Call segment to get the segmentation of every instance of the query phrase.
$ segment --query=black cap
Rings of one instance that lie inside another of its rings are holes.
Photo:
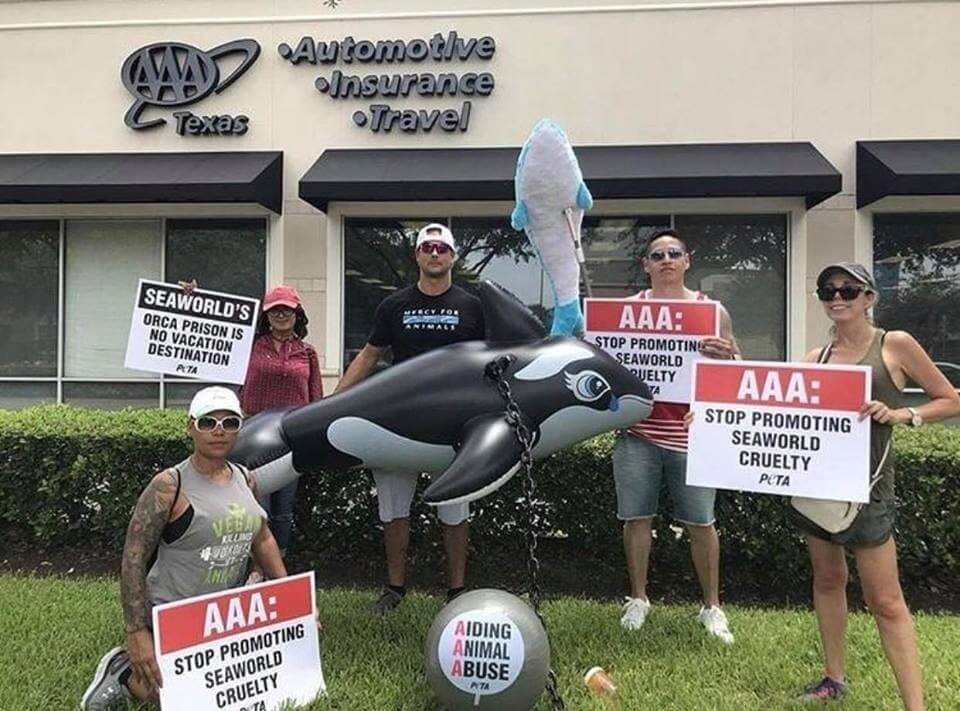
[[[839,262],[824,267],[817,278],[817,289],[821,288],[830,274],[839,271],[845,273],[856,281],[866,286],[873,292],[877,291],[876,285],[872,274],[866,267],[858,263],[848,262]]]

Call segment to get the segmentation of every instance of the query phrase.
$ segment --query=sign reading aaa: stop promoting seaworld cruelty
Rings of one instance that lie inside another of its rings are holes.
[[[859,421],[859,410],[870,397],[870,370],[867,366],[806,364],[800,365],[744,361],[700,361],[694,369],[692,410],[695,416],[690,429],[686,479],[689,485],[866,503],[869,497],[870,420]]]
[[[585,339],[607,352],[648,386],[656,402],[689,403],[693,363],[702,358],[699,349],[702,338],[719,335],[720,314],[718,302],[665,299],[622,299],[588,298],[585,302]]]
[[[257,299],[198,289],[188,294],[180,286],[140,279],[126,351],[125,367],[135,369],[217,381],[243,384],[252,347],[259,303]]]
[[[325,691],[315,618],[315,588],[313,571],[279,580],[161,605],[153,609],[155,651],[163,681],[160,696],[162,708],[179,709],[246,711],[270,711],[288,700],[305,705]]]

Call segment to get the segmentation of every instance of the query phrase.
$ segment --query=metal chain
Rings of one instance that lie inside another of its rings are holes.
[[[513,360],[508,356],[502,356],[486,365],[485,376],[494,383],[505,404],[505,419],[512,428],[522,448],[520,462],[523,473],[523,488],[526,505],[526,520],[524,526],[524,537],[527,555],[528,591],[531,605],[549,640],[546,623],[540,611],[542,593],[539,583],[540,562],[537,556],[538,543],[533,524],[534,510],[533,503],[536,493],[536,485],[533,475],[533,458],[532,454],[533,436],[523,417],[522,413],[512,394],[511,387],[503,375]],[[553,711],[565,711],[566,707],[557,684],[557,676],[551,667],[548,671],[546,689],[551,699]]]

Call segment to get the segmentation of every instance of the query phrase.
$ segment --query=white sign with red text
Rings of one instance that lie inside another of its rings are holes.
[[[690,428],[687,467],[687,484],[697,486],[858,502],[869,501],[870,420],[859,421],[859,409],[870,399],[871,375],[870,367],[850,365],[787,364],[753,361],[702,361],[694,367],[692,410],[695,416]]]
[[[271,711],[287,701],[305,705],[326,691],[319,654],[316,620],[314,573],[310,572],[274,581],[157,606],[153,610],[155,652],[162,676],[160,699],[163,708],[182,709],[244,711]]]
[[[648,386],[657,402],[688,403],[690,399],[693,364],[703,358],[699,351],[702,338],[718,336],[720,331],[719,302],[664,299],[625,299],[587,298],[585,302],[585,339],[607,352]]]

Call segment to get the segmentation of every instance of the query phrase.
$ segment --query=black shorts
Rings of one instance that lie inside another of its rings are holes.
[[[870,503],[863,506],[851,526],[845,530],[837,533],[830,533],[805,517],[793,508],[789,507],[793,521],[802,532],[835,545],[853,548],[867,548],[882,545],[891,537],[894,528],[896,508],[895,498],[889,497],[876,497],[872,494]]]

